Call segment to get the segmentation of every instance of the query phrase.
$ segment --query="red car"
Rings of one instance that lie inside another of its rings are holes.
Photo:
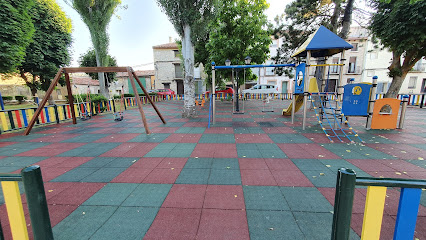
[[[156,95],[174,95],[175,93],[173,90],[169,89],[158,89],[156,93],[158,94]]]
[[[226,89],[221,89],[223,90],[216,89],[216,93],[227,93],[233,95],[235,91],[234,90],[234,89],[230,87],[226,87]],[[206,94],[209,95],[210,93],[210,91],[207,91]]]

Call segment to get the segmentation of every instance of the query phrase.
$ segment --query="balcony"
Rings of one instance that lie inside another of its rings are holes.
[[[348,66],[345,66],[344,69],[344,73],[347,74],[361,74],[361,67],[359,66],[352,67]]]

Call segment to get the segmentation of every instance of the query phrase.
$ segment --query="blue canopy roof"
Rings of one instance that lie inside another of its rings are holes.
[[[319,26],[321,27],[311,35],[308,38],[296,51],[292,56],[293,57],[297,56],[298,57],[304,57],[307,55],[307,51],[311,51],[311,57],[321,57],[330,56],[343,51],[344,50],[353,48],[353,46],[323,26]]]

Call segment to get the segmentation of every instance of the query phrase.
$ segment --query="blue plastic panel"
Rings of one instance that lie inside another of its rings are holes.
[[[370,94],[371,84],[361,83],[356,84],[348,84],[344,86],[344,90],[342,106],[342,111],[345,116],[368,116],[368,109]]]
[[[393,240],[398,240],[413,239],[414,235],[417,217],[422,189],[406,188],[402,188],[401,190],[398,211],[395,226],[394,236]]]
[[[304,63],[300,63],[296,68],[296,72],[295,77],[296,81],[295,88],[295,92],[296,94],[300,94],[304,93],[304,86],[305,74],[306,64]]]

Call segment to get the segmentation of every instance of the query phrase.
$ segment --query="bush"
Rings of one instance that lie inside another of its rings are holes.
[[[22,103],[25,97],[21,95],[16,95],[15,98],[19,103]]]
[[[13,99],[13,97],[11,96],[2,96],[3,101],[9,101]]]
[[[134,94],[126,93],[124,95],[125,99],[127,97],[134,97]]]
[[[97,95],[91,96],[91,99],[94,104],[95,103],[103,102],[104,101],[108,101],[108,99],[102,95],[99,95],[95,94]]]

